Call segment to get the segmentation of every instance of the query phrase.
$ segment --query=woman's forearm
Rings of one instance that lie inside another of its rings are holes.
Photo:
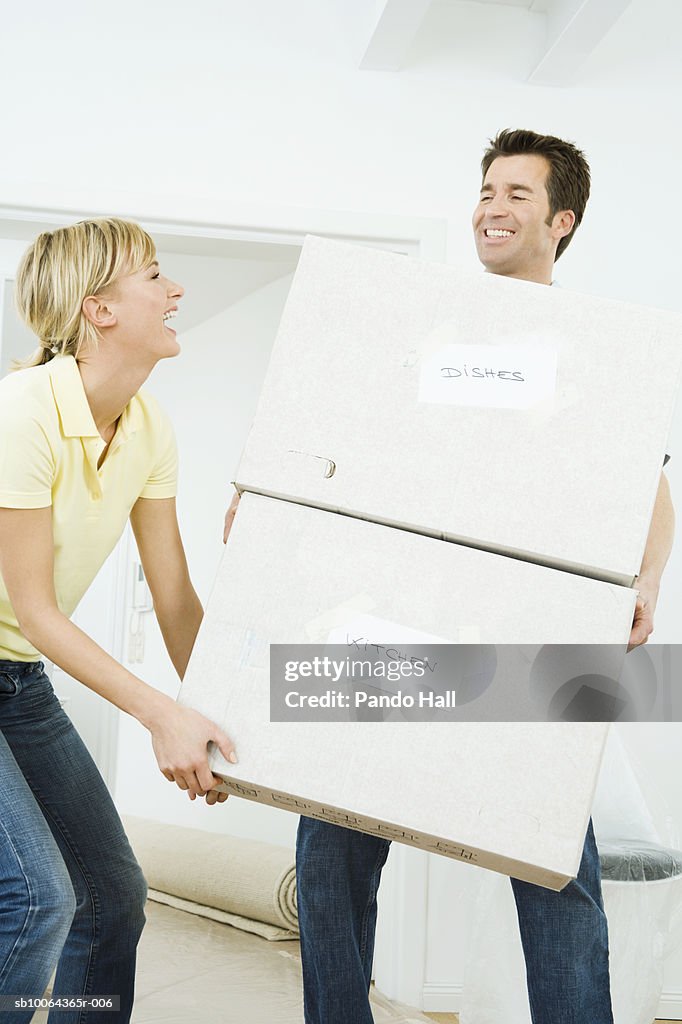
[[[159,600],[155,600],[154,609],[167,650],[180,679],[183,679],[203,616],[203,607],[188,578],[187,584],[180,593],[172,593]]]
[[[55,607],[41,610],[40,614],[20,622],[20,628],[30,643],[48,659],[71,676],[151,729],[173,702],[172,698],[155,689],[124,668]]]
[[[28,640],[50,660],[104,698],[140,721],[150,731],[155,755],[161,771],[169,781],[174,781],[192,797],[205,794],[222,780],[213,774],[208,763],[208,744],[214,742],[228,761],[237,761],[232,741],[218,726],[191,708],[179,705],[171,698],[142,681],[118,663],[58,610],[49,605],[40,612],[27,614],[19,624]]]

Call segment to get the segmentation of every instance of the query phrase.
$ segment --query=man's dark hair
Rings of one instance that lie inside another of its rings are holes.
[[[568,245],[581,221],[590,193],[590,168],[583,152],[571,143],[553,136],[541,135],[529,130],[504,129],[498,133],[484,153],[481,166],[484,179],[493,161],[499,157],[522,155],[538,155],[548,160],[549,168],[546,183],[550,209],[549,224],[557,212],[570,209],[575,215],[575,224],[570,234],[560,239],[555,257],[555,262]]]

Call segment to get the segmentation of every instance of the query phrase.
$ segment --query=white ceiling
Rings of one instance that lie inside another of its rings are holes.
[[[359,46],[360,54],[358,66],[361,70],[392,71],[425,66],[433,56],[440,68],[449,62],[452,68],[471,75],[472,65],[491,58],[493,49],[499,44],[505,47],[505,72],[536,85],[571,85],[588,57],[598,48],[631,5],[642,0],[378,0],[376,22],[365,24]],[[499,72],[500,64],[495,59],[495,71]]]
[[[514,6],[529,9],[540,10],[544,10],[548,2],[552,0],[469,0],[472,2],[490,4],[497,4],[503,6]],[[441,3],[457,4],[462,2],[462,0],[440,0]]]

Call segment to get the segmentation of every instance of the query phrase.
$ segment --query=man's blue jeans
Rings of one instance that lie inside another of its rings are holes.
[[[50,1024],[122,1024],[129,1021],[133,1002],[136,949],[143,925],[146,885],[104,782],[68,716],[63,712],[40,662],[25,664],[0,660],[0,994],[39,998],[57,966],[53,996],[120,995],[120,1011],[71,1010],[49,1014]],[[33,1011],[0,1011],[0,1024],[26,1024]]]
[[[377,910],[376,895],[390,843],[386,840],[302,816],[299,825],[297,847],[298,910],[301,939],[306,1024],[372,1024],[368,995],[373,955]],[[524,951],[533,1024],[613,1024],[609,983],[607,927],[601,898],[599,858],[590,821],[578,878],[559,893],[512,879]]]

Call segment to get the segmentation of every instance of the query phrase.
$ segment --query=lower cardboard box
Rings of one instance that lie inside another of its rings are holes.
[[[577,874],[608,725],[599,721],[449,721],[388,716],[363,721],[351,714],[344,720],[271,720],[270,645],[337,645],[351,637],[355,653],[361,636],[374,647],[431,644],[508,645],[507,651],[551,650],[547,645],[606,645],[624,655],[636,600],[633,590],[542,566],[259,495],[243,495],[178,700],[219,723],[235,742],[239,763],[233,766],[214,750],[210,765],[224,780],[224,789],[236,795],[405,843],[558,890]]]

